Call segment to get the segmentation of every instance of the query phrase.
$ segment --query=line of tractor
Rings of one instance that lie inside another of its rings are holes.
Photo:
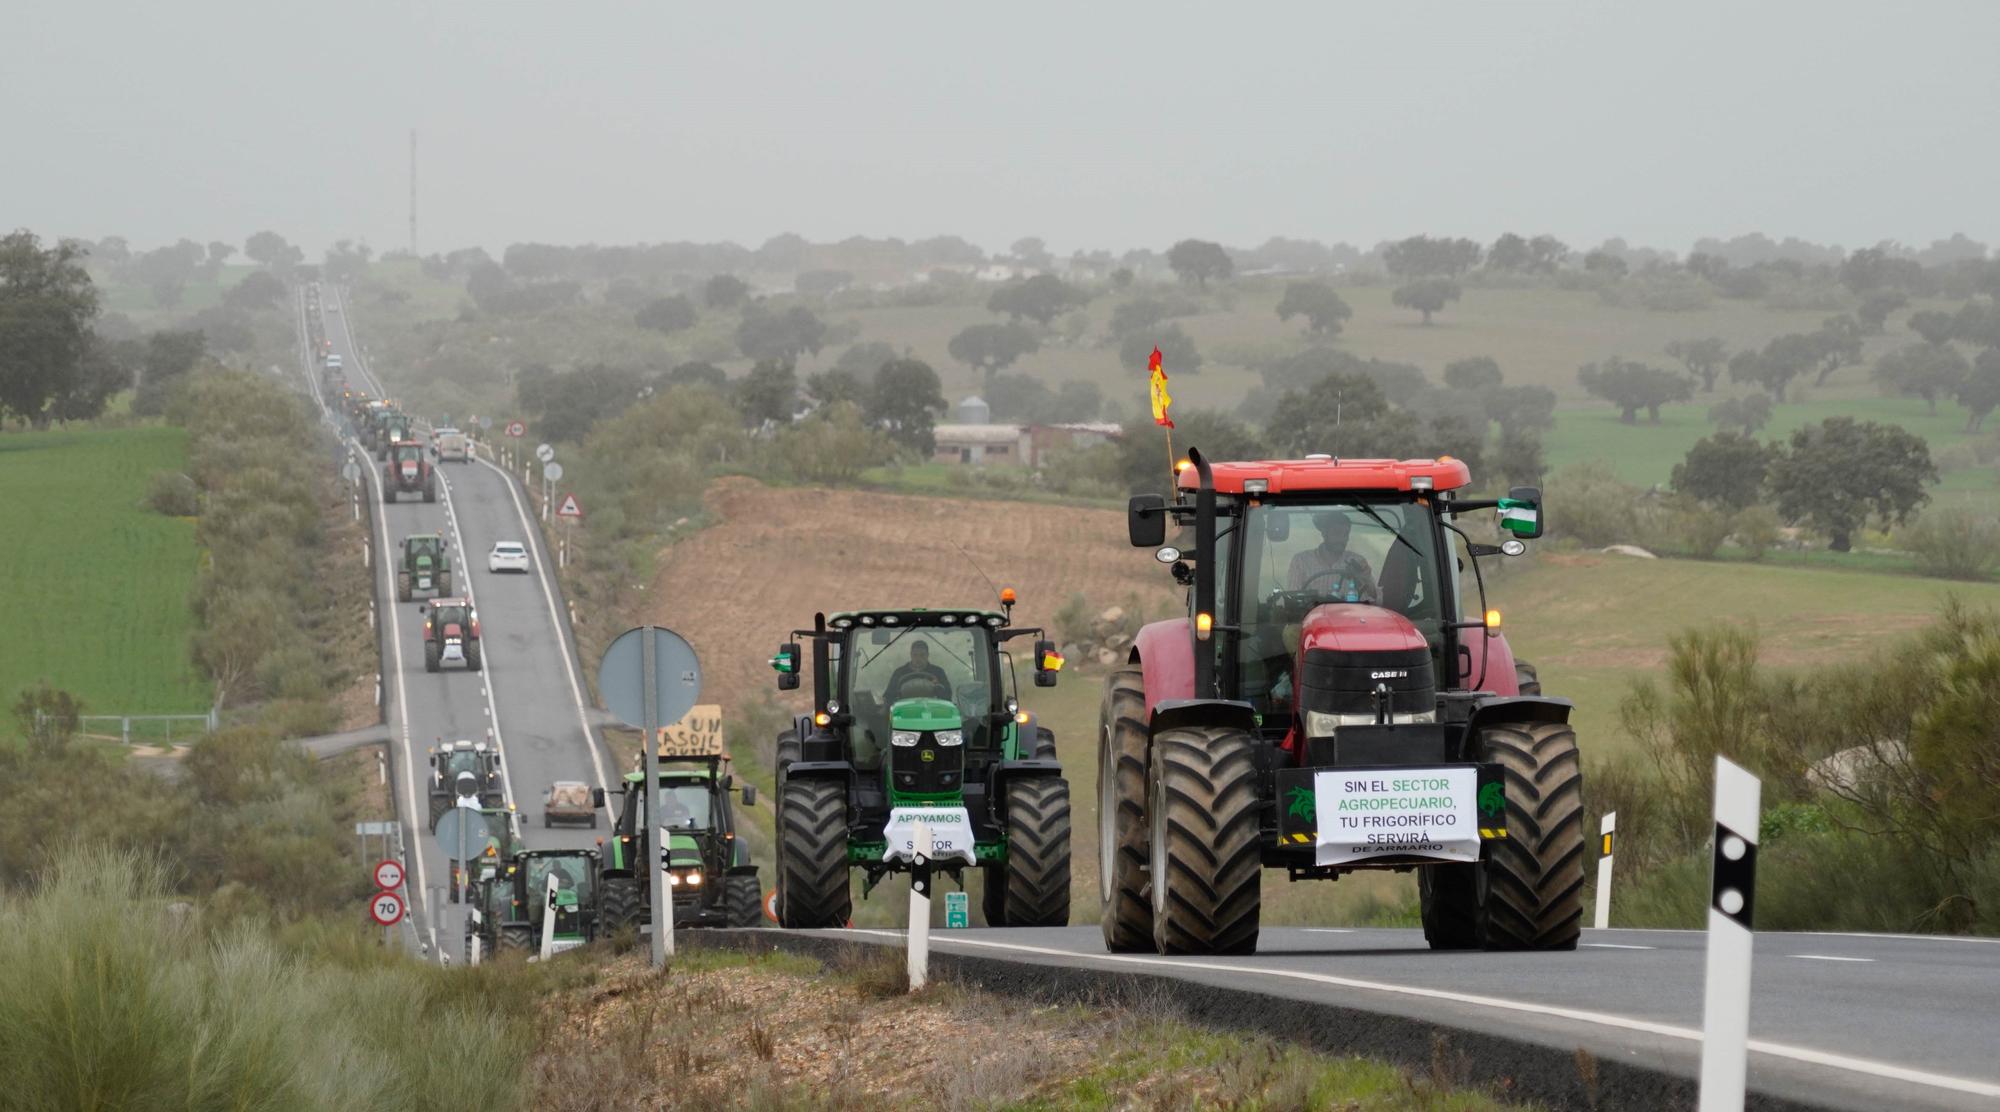
[[[1485,594],[1483,562],[1519,554],[1543,530],[1540,490],[1521,486],[1493,499],[1468,496],[1474,477],[1459,459],[1306,459],[1217,462],[1192,449],[1174,471],[1170,494],[1132,497],[1127,532],[1185,592],[1185,613],[1143,627],[1104,684],[1096,741],[1100,924],[1108,951],[1241,955],[1257,948],[1265,869],[1297,882],[1331,881],[1362,870],[1415,873],[1425,937],[1434,949],[1569,950],[1579,940],[1585,851],[1580,762],[1569,700],[1544,696],[1532,666],[1515,659]],[[1034,690],[1056,685],[1065,661],[1041,628],[1014,624],[1015,593],[1006,589],[992,605],[831,610],[792,631],[770,659],[780,691],[806,690],[810,708],[775,739],[775,889],[769,915],[784,929],[848,926],[854,897],[913,867],[916,827],[929,828],[934,866],[961,887],[975,870],[983,879],[982,917],[989,927],[1057,927],[1070,922],[1072,800],[1053,736],[1030,708]],[[498,798],[499,753],[459,740],[432,752],[431,819],[462,808],[490,819],[477,859],[454,872],[454,896],[474,905],[466,931],[492,953],[540,936],[548,876],[558,877],[558,935],[582,940],[647,925],[654,877],[670,885],[675,926],[759,926],[767,905],[735,808],[755,806],[756,788],[736,779],[718,740],[713,751],[664,755],[657,784],[630,772],[611,791],[560,781],[545,792],[543,822],[596,823],[615,798],[618,815],[593,850],[525,850]],[[479,621],[440,533],[406,536],[395,575],[398,601],[423,600],[426,669],[480,668]],[[383,465],[383,501],[411,492],[436,501],[435,451],[394,403],[348,387],[337,355],[326,355],[324,386]]]

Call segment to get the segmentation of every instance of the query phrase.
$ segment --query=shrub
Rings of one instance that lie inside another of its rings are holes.
[[[1549,534],[1552,538],[1572,540],[1590,548],[1638,540],[1638,516],[1636,506],[1641,491],[1616,479],[1605,462],[1575,464],[1558,470],[1547,482],[1546,503],[1553,508],[1549,515]]]
[[[1947,507],[1928,512],[1897,534],[1898,543],[1912,553],[1924,574],[1944,578],[1978,580],[1990,578],[1996,566],[2000,566],[2000,519],[1965,507]]]
[[[149,508],[163,515],[175,517],[191,517],[199,513],[201,506],[199,489],[193,479],[184,473],[161,471],[152,475],[145,501]]]

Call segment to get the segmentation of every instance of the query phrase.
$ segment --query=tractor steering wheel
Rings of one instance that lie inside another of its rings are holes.
[[[895,688],[891,693],[891,702],[912,697],[949,697],[948,689],[944,690],[942,696],[939,694],[941,686],[935,677],[925,673],[913,673],[905,676],[896,683]],[[922,692],[914,695],[906,694],[906,690],[914,683],[921,685]]]

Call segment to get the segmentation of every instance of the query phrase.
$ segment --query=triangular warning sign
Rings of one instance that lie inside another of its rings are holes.
[[[583,514],[579,503],[574,494],[570,493],[565,495],[556,512],[558,516],[570,518],[580,518]]]

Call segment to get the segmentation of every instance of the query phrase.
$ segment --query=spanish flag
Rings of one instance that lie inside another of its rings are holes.
[[[1153,417],[1157,424],[1170,429],[1176,427],[1169,414],[1169,410],[1172,400],[1167,387],[1167,378],[1163,369],[1161,352],[1156,346],[1151,353],[1149,365],[1151,401]]]

